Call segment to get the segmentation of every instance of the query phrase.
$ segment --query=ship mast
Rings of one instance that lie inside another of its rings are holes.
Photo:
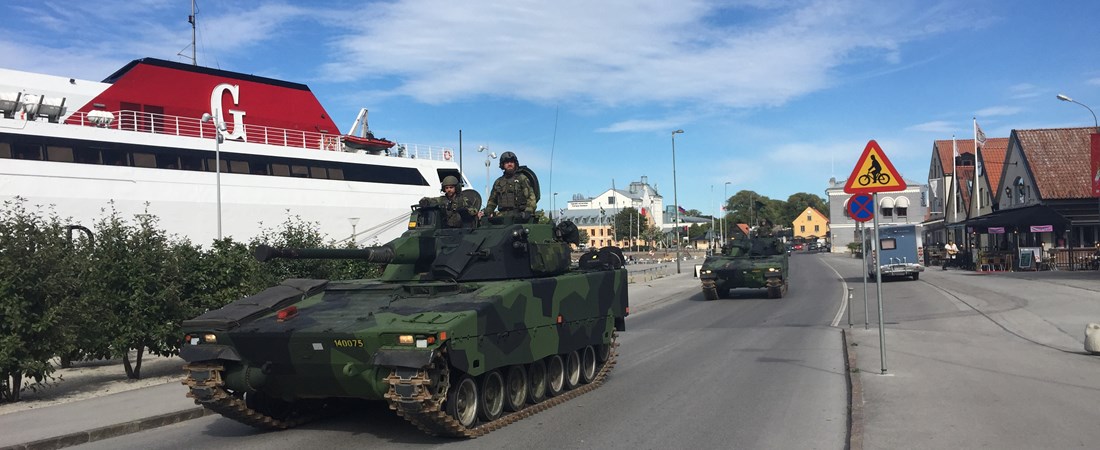
[[[197,48],[196,43],[196,35],[197,9],[196,0],[192,0],[191,13],[188,18],[188,22],[191,24],[192,30],[192,38],[190,46],[192,50],[190,58],[192,61],[192,65],[197,65],[197,56],[196,52]],[[176,55],[186,57],[182,51]]]

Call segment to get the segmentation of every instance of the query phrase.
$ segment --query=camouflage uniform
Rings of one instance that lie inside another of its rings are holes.
[[[484,210],[486,214],[492,213],[495,208],[499,210],[500,215],[514,217],[526,212],[528,217],[534,213],[536,205],[536,200],[534,192],[527,177],[513,172],[512,174],[504,174],[495,181]]]
[[[443,180],[444,192],[446,186],[455,186],[455,191],[452,198],[445,195],[435,198],[423,197],[420,202],[421,206],[435,206],[440,208],[442,219],[442,226],[446,228],[459,228],[463,226],[465,221],[476,217],[478,210],[467,197],[460,195],[461,189],[458,179],[453,176],[448,176]]]
[[[537,202],[535,192],[529,179],[525,176],[517,173],[519,166],[518,159],[514,153],[509,151],[501,154],[499,167],[505,170],[504,174],[495,181],[491,192],[487,200],[484,211],[487,215],[493,213],[494,209],[498,209],[501,216],[517,219],[527,220],[534,214]],[[504,166],[509,162],[514,163],[515,167],[511,173]]]

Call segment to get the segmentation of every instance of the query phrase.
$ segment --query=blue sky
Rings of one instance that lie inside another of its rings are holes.
[[[905,178],[925,182],[934,139],[971,138],[973,116],[989,137],[1007,137],[1011,129],[1091,126],[1093,117],[1081,106],[1055,100],[1059,92],[1100,110],[1100,1],[1090,1],[690,0],[511,0],[507,1],[399,0],[380,2],[199,1],[197,54],[200,65],[306,83],[345,133],[361,107],[370,109],[370,127],[378,136],[401,142],[456,147],[462,129],[466,172],[475,189],[485,188],[484,157],[475,151],[482,144],[498,154],[509,149],[540,174],[544,192],[540,207],[549,208],[553,192],[558,192],[557,208],[575,194],[591,196],[646,175],[671,205],[673,195],[671,130],[684,129],[676,138],[677,193],[683,207],[715,213],[723,193],[748,189],[779,200],[801,191],[823,196],[829,177],[846,178],[869,139],[875,139]],[[190,54],[190,3],[182,0],[13,1],[0,6],[0,67],[100,81],[130,60],[145,57],[189,61],[176,53]]]

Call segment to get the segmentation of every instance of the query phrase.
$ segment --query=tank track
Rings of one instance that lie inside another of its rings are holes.
[[[517,411],[508,413],[493,421],[479,424],[472,428],[466,428],[443,410],[443,400],[432,396],[427,387],[431,385],[427,370],[395,370],[385,379],[390,385],[390,390],[385,396],[391,409],[419,429],[432,436],[475,438],[483,435],[567,401],[597,388],[604,382],[616,362],[617,344],[613,338],[608,356],[592,381],[565,392],[558,396],[548,398],[536,404],[530,404]],[[405,398],[413,398],[413,401],[403,400],[399,390],[406,393]],[[412,388],[414,395],[408,395]]]
[[[183,366],[188,375],[181,383],[190,389],[186,397],[195,399],[195,403],[233,420],[258,428],[277,430],[291,428],[316,419],[322,415],[320,410],[312,411],[304,408],[292,411],[287,418],[281,419],[270,416],[248,406],[244,399],[226,390],[224,386],[224,368],[221,364],[201,363],[193,363]]]

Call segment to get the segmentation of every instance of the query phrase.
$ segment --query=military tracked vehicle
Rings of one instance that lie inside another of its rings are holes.
[[[786,246],[780,239],[771,237],[755,237],[734,241],[723,247],[721,253],[709,256],[705,260],[701,268],[700,275],[704,297],[708,300],[714,300],[727,295],[731,289],[739,288],[766,289],[768,298],[780,298],[786,293],[788,285],[789,257]]]
[[[583,254],[578,265],[571,265],[569,244],[578,241],[577,228],[569,221],[557,225],[512,223],[505,219],[486,220],[478,227],[444,228],[438,206],[414,206],[409,229],[399,238],[380,247],[341,250],[257,248],[257,258],[354,258],[387,264],[380,279],[341,281],[293,279],[183,323],[186,341],[180,350],[187,374],[183,383],[197,403],[232,419],[263,429],[289,428],[322,415],[346,398],[388,401],[389,407],[424,432],[439,436],[475,437],[589,391],[602,383],[615,362],[616,332],[624,330],[628,311],[627,278],[620,249],[609,247]]]

